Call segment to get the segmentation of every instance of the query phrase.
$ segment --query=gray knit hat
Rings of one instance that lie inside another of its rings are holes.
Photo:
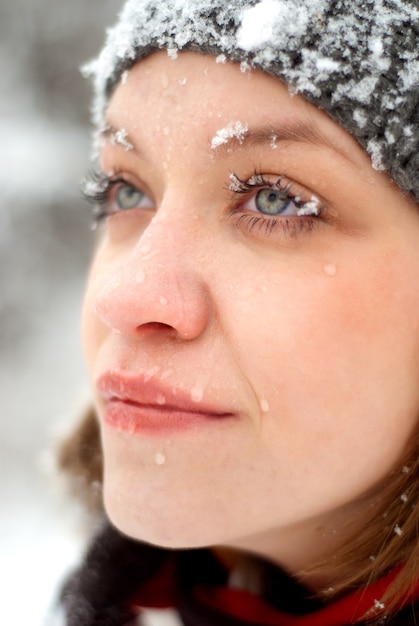
[[[95,86],[94,119],[96,125],[101,126],[109,97],[124,72],[138,60],[156,49],[167,49],[169,56],[175,58],[178,50],[195,50],[240,63],[243,70],[250,67],[259,68],[286,83],[291,91],[297,93],[324,110],[350,132],[368,152],[376,169],[387,171],[401,189],[411,194],[419,202],[419,0],[127,0],[115,27],[108,31],[106,43],[99,57],[85,67],[86,73],[93,77]]]

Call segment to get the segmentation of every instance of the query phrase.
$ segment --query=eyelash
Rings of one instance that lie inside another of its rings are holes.
[[[237,227],[244,228],[247,232],[260,234],[266,236],[271,235],[278,227],[282,229],[284,235],[291,236],[311,232],[321,217],[324,211],[324,207],[316,196],[311,195],[309,200],[303,201],[301,196],[310,194],[304,190],[294,191],[296,184],[288,180],[283,176],[276,176],[276,182],[270,180],[264,175],[256,170],[249,179],[242,179],[234,173],[230,173],[230,184],[226,189],[236,195],[246,196],[249,200],[259,191],[263,189],[280,190],[301,211],[301,215],[289,216],[270,216],[266,214],[254,214],[245,212],[242,201],[231,212],[231,216],[235,221]],[[108,217],[117,212],[109,208],[110,198],[110,193],[118,184],[131,186],[132,185],[121,176],[112,176],[98,170],[90,170],[82,183],[82,194],[92,208],[93,218],[92,228],[94,229]]]
[[[92,208],[93,221],[92,226],[93,230],[112,213],[108,210],[109,199],[109,194],[113,187],[119,183],[129,184],[121,177],[114,178],[98,170],[90,170],[82,182],[81,191],[83,197]]]

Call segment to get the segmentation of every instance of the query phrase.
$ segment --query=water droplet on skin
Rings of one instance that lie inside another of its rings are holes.
[[[267,413],[269,410],[269,404],[266,399],[262,398],[260,401],[260,407],[262,412]]]
[[[148,242],[143,242],[140,246],[140,251],[143,255],[148,254],[151,250],[151,244]]]
[[[157,375],[161,371],[161,367],[156,365],[144,373],[144,381],[147,382],[153,377]]]
[[[139,284],[143,283],[145,279],[145,272],[143,268],[140,268],[135,278],[135,282]]]
[[[155,455],[155,464],[159,466],[160,466],[164,465],[166,461],[166,455],[160,452]]]
[[[191,400],[194,402],[198,403],[202,401],[203,397],[203,389],[200,387],[196,386],[191,389]]]
[[[158,394],[156,400],[158,405],[164,405],[166,400],[165,401],[165,396],[162,394]]]
[[[160,296],[159,301],[162,306],[167,306],[168,302],[168,301],[164,296]]]
[[[145,262],[150,260],[154,258],[160,254],[160,250],[156,250],[147,254],[143,254],[142,257],[143,261]]]
[[[335,265],[331,264],[325,264],[323,268],[325,274],[326,274],[329,276],[335,276],[337,271],[337,269]]]
[[[162,220],[161,219],[161,215],[162,214],[158,213],[152,218],[151,223],[149,224],[154,225],[160,224]]]

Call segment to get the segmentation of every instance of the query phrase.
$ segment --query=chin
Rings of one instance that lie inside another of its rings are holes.
[[[126,500],[119,495],[116,499],[105,491],[105,509],[110,521],[119,531],[133,539],[161,547],[171,549],[203,548],[219,544],[223,540],[219,535],[215,536],[213,529],[220,527],[220,522],[202,515],[202,510],[200,506],[194,511],[192,506],[186,514],[174,506],[170,506],[170,502],[166,502],[166,507],[158,506],[154,501],[153,505],[148,505],[143,502],[133,502],[132,499]]]

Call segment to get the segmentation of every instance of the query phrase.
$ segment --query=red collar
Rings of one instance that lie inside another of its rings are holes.
[[[370,619],[385,614],[385,608],[380,599],[395,577],[397,572],[393,572],[365,588],[356,591],[312,613],[301,615],[291,615],[280,611],[265,603],[262,598],[243,591],[225,588],[202,589],[198,590],[202,602],[227,614],[248,623],[266,626],[345,626],[358,623],[366,619],[366,615]],[[416,594],[419,598],[419,587]]]
[[[386,576],[363,589],[359,589],[328,605],[312,613],[301,615],[295,615],[284,613],[268,604],[260,597],[245,591],[219,586],[196,586],[191,592],[194,603],[198,602],[205,612],[205,607],[211,611],[233,619],[242,621],[243,625],[272,626],[345,626],[385,615],[385,607],[380,600],[399,572],[398,568]],[[141,608],[168,608],[177,606],[175,559],[169,559],[163,566],[156,577],[141,586],[131,604],[134,613],[140,612]],[[405,604],[419,599],[419,584],[410,598],[400,602],[396,609],[400,609]]]

